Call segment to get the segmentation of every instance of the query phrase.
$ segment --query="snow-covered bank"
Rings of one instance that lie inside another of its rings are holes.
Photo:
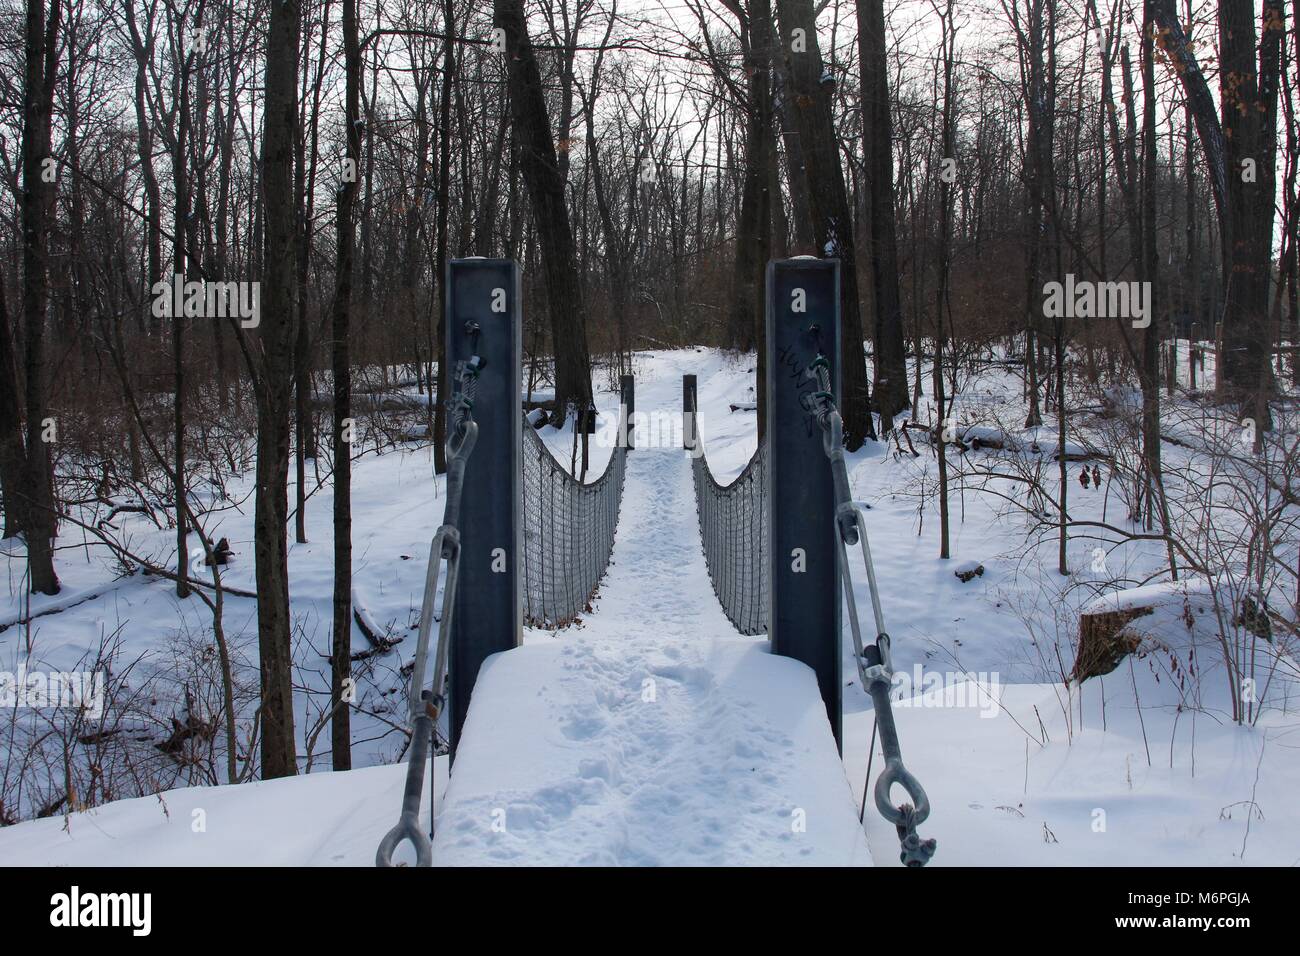
[[[405,765],[390,765],[336,773],[325,773],[231,786],[186,788],[148,797],[113,802],[97,809],[0,829],[0,864],[16,866],[374,866],[376,845],[395,821],[405,778]]]
[[[1300,721],[1270,718],[1255,728],[1241,727],[1207,715],[1136,706],[1126,666],[1105,682],[1106,708],[1102,715],[1102,688],[1095,679],[1084,685],[1082,707],[1057,684],[1002,684],[996,717],[989,717],[982,692],[967,695],[976,705],[939,707],[924,703],[894,708],[906,760],[924,782],[934,810],[923,832],[939,840],[932,866],[1300,866],[1300,825],[1295,794],[1300,793],[1300,762],[1293,757],[1300,735]],[[873,718],[867,711],[845,717],[845,763],[859,797]],[[894,830],[868,807],[865,824],[876,865],[898,865]],[[1063,707],[1073,708],[1073,731],[1068,726]],[[873,782],[882,759],[876,752]]]

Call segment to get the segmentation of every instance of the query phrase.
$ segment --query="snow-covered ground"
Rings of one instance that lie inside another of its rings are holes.
[[[687,461],[669,424],[680,403],[682,373],[696,373],[709,463],[721,481],[739,472],[755,448],[754,414],[728,407],[750,401],[753,361],[702,349],[637,355],[637,411],[656,412],[630,460],[613,564],[591,615],[560,632],[527,631],[524,648],[493,658],[482,674],[452,784],[439,758],[439,861],[447,863],[898,863],[894,830],[868,807],[865,851],[856,819],[872,734],[872,714],[845,641],[845,747],[839,763],[808,671],[731,630],[711,593],[699,547]],[[1069,577],[1055,573],[1055,541],[1026,544],[1026,526],[994,497],[971,490],[953,494],[952,560],[938,560],[938,523],[930,455],[913,459],[879,442],[849,456],[855,497],[869,503],[873,551],[907,706],[895,708],[905,759],[929,791],[934,812],[921,831],[940,843],[933,865],[1294,864],[1300,861],[1299,715],[1292,671],[1283,670],[1255,727],[1233,724],[1201,627],[1177,628],[1178,612],[1160,619],[1164,653],[1144,653],[1070,693],[1059,677],[1073,661],[1058,661],[1080,609],[1094,600],[1094,539],[1071,542]],[[399,809],[405,767],[391,763],[401,751],[404,702],[399,669],[412,650],[409,639],[371,661],[354,730],[356,771],[328,774],[328,732],[316,745],[312,775],[289,780],[184,789],[0,828],[0,863],[367,864]],[[31,603],[76,606],[0,632],[0,672],[22,666],[69,669],[105,634],[117,633],[125,654],[162,670],[177,641],[202,638],[211,618],[195,601],[177,601],[168,582],[136,576],[119,578],[102,550],[69,525],[58,543],[65,594]],[[355,589],[375,622],[399,637],[413,636],[428,544],[443,510],[427,447],[359,459],[354,466]],[[331,582],[330,488],[327,482],[308,501],[308,543],[290,547],[291,596],[300,631],[298,728],[308,734],[326,684]],[[236,555],[224,578],[232,586],[252,589],[252,518],[251,502],[223,511],[209,533],[228,537]],[[1015,409],[1019,388],[992,371],[962,389],[969,410]],[[255,604],[232,595],[227,601],[226,629],[255,667]],[[1135,584],[1159,563],[1160,551],[1135,544],[1106,555]],[[0,624],[23,614],[21,548],[8,541],[8,583]],[[140,553],[166,555],[169,535],[138,516],[120,518]],[[1101,517],[1110,491],[1072,486],[1071,513]],[[1201,669],[1193,696],[1175,671],[1191,650]],[[570,435],[546,430],[556,456],[568,461]],[[973,560],[985,573],[963,584],[952,571]],[[615,419],[616,395],[599,393],[605,420]],[[596,446],[591,467],[598,474],[608,450]]]

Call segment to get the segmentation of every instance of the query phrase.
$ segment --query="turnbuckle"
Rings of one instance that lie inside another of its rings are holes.
[[[422,697],[416,697],[423,687],[434,612],[434,605],[440,569],[445,562],[446,570],[431,693],[436,712],[441,710],[443,695],[442,681],[445,677],[461,550],[458,530],[452,525],[442,525],[431,543],[416,651],[411,678],[411,720],[415,720],[429,708]]]
[[[430,867],[432,863],[432,844],[418,822],[425,766],[430,748],[434,722],[428,713],[422,712],[413,723],[413,741],[406,777],[402,808],[399,821],[382,839],[376,852],[375,865],[381,868],[394,867],[393,855],[397,847],[406,839],[416,850],[416,867]],[[426,701],[430,695],[426,690],[421,696]]]
[[[921,840],[915,829],[928,818],[930,811],[928,795],[919,781],[904,765],[888,693],[891,686],[890,640],[888,634],[880,633],[875,643],[859,654],[859,667],[865,688],[872,697],[885,765],[873,791],[874,802],[879,813],[889,822],[895,825],[900,842],[900,859],[906,866],[919,867],[929,862],[938,846],[935,839]],[[896,785],[904,789],[908,802],[892,804],[891,790]]]

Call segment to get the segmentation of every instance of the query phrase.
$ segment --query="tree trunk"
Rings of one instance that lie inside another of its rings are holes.
[[[433,471],[439,475],[447,471],[447,399],[452,397],[449,389],[451,374],[447,368],[446,314],[447,310],[447,251],[448,217],[451,207],[451,84],[456,68],[456,12],[454,0],[442,0],[443,32],[446,36],[443,52],[442,91],[438,100],[438,222],[434,250],[434,281],[438,288],[438,379],[433,410]]]
[[[909,406],[909,400],[897,253],[892,132],[885,39],[884,0],[859,0],[857,7],[858,42],[862,71],[862,96],[864,123],[864,154],[868,192],[870,259],[874,296],[874,390],[876,410],[880,413],[882,434],[892,430],[894,417]]]
[[[797,254],[811,254],[814,241],[811,229],[812,218],[805,166],[804,151],[798,130],[791,114],[792,110],[789,100],[791,93],[791,83],[785,64],[785,57],[774,57],[772,78],[773,84],[773,116],[779,122],[789,188],[791,212],[789,222],[793,230],[793,247]],[[786,41],[777,40],[783,50]],[[775,194],[772,201],[777,202],[780,198]]]
[[[433,426],[435,474],[446,472],[446,404],[449,398],[450,373],[447,367],[445,332],[446,274],[450,196],[450,114],[453,78],[455,71],[455,39],[454,0],[444,0],[444,14],[445,38],[443,79],[439,107],[439,206],[436,225],[435,282],[439,291],[435,327],[438,375],[435,389],[436,397]]]
[[[183,281],[198,277],[190,256],[191,233],[189,164],[190,106],[190,75],[197,53],[192,50],[182,55],[175,110],[177,119],[174,136],[170,138],[174,204],[173,231],[173,272],[180,275]],[[186,321],[184,309],[171,316],[171,339],[174,383],[173,410],[173,490],[176,532],[177,567],[175,589],[178,598],[190,597],[188,546],[188,514],[186,506],[185,431],[185,364],[184,360]]]
[[[1280,51],[1285,32],[1285,13],[1281,0],[1264,0],[1258,66],[1255,59],[1256,41],[1253,0],[1219,0],[1219,23],[1221,119],[1215,112],[1214,100],[1175,10],[1174,0],[1151,0],[1150,16],[1161,28],[1157,40],[1182,86],[1188,106],[1194,116],[1218,214],[1220,255],[1223,275],[1223,344],[1218,366],[1226,397],[1255,404],[1244,409],[1258,417],[1257,436],[1271,425],[1267,400],[1273,386],[1268,350],[1267,307],[1271,265],[1275,181],[1276,123]]]
[[[831,100],[833,78],[824,68],[819,48],[812,0],[778,0],[777,5],[786,70],[790,82],[786,114],[802,143],[803,171],[810,203],[811,230],[819,256],[840,259],[841,351],[841,411],[844,421],[844,440],[847,449],[856,450],[866,438],[875,438],[866,371],[852,221],[833,123]]]
[[[306,544],[306,462],[317,458],[316,439],[311,409],[313,340],[307,316],[310,255],[313,243],[320,102],[327,50],[329,46],[329,23],[330,2],[326,0],[321,15],[321,38],[310,107],[306,110],[309,136],[299,136],[296,160],[298,185],[299,243],[297,270],[298,296],[297,306],[298,322],[294,351],[295,495],[295,541]]]
[[[1038,317],[1041,306],[1040,294],[1042,236],[1046,215],[1044,184],[1047,164],[1050,160],[1050,142],[1045,115],[1047,108],[1045,86],[1043,0],[1030,0],[1022,42],[1024,59],[1027,63],[1026,90],[1027,131],[1025,153],[1025,176],[1028,214],[1025,221],[1026,268],[1026,337],[1025,360],[1028,407],[1026,428],[1042,425],[1040,402]]]
[[[765,275],[771,247],[771,202],[768,167],[774,149],[771,104],[771,72],[772,48],[770,0],[752,0],[749,4],[745,57],[749,82],[746,129],[746,151],[740,211],[737,223],[731,294],[727,328],[727,345],[744,353],[755,348],[765,313]]]
[[[551,422],[557,427],[563,424],[569,405],[585,410],[592,402],[591,369],[586,334],[586,310],[564,191],[564,181],[559,168],[538,65],[528,33],[522,0],[494,0],[494,25],[504,30],[510,103],[523,174],[530,196],[542,253],[555,366],[555,406]]]
[[[161,247],[161,202],[160,187],[154,167],[154,130],[150,123],[147,102],[148,45],[140,33],[135,16],[134,4],[126,3],[123,7],[136,61],[134,84],[134,101],[137,132],[137,149],[146,199],[147,233],[148,289],[161,279],[162,258]],[[146,328],[143,316],[139,327]]]
[[[4,524],[3,537],[8,538],[23,532],[25,520],[24,509],[24,473],[27,466],[23,442],[21,409],[13,341],[8,316],[4,284],[0,281],[0,491],[4,499]]]
[[[1147,326],[1144,330],[1140,373],[1143,407],[1143,442],[1148,481],[1148,500],[1151,511],[1158,515],[1162,531],[1168,536],[1170,529],[1170,517],[1163,481],[1160,423],[1160,386],[1159,377],[1161,296],[1158,279],[1159,257],[1157,245],[1156,200],[1157,180],[1156,103],[1152,0],[1145,0],[1143,11],[1142,71],[1143,75],[1144,119],[1142,170],[1142,235],[1140,280],[1149,284]],[[1171,576],[1178,578],[1172,543],[1166,544]]]
[[[56,595],[61,588],[53,566],[53,542],[57,523],[49,448],[42,436],[46,415],[45,324],[49,294],[48,255],[49,223],[54,197],[53,182],[44,182],[45,165],[52,163],[51,144],[52,87],[57,65],[61,9],[59,0],[51,0],[48,24],[41,0],[28,0],[26,15],[26,64],[22,134],[23,186],[22,192],[23,268],[22,299],[25,337],[26,459],[22,495],[25,500],[24,532],[26,537],[31,591]]]
[[[351,386],[350,379],[350,322],[355,235],[354,212],[360,156],[359,102],[360,60],[356,0],[343,0],[342,20],[345,74],[346,165],[352,174],[344,177],[338,194],[336,287],[332,318],[333,435],[333,483],[334,573],[331,696],[334,708],[331,729],[333,770],[351,769],[350,734],[350,702],[344,699],[349,689],[352,617],[351,596],[352,567],[351,514],[351,447],[349,440]]]
[[[301,17],[300,0],[283,0],[270,5],[266,62],[262,192],[265,215],[259,338],[263,361],[255,382],[258,416],[255,530],[256,580],[258,596],[258,628],[261,678],[262,770],[264,779],[296,774],[292,679],[292,643],[287,564],[287,492],[295,324],[297,219],[294,196],[294,149],[298,120],[296,101]]]
[[[939,237],[937,255],[937,276],[935,304],[935,354],[932,369],[932,383],[938,421],[937,464],[939,489],[940,531],[940,559],[950,558],[950,513],[948,495],[947,443],[950,424],[943,370],[944,352],[946,343],[945,312],[950,311],[949,292],[953,206],[952,187],[948,180],[940,176]],[[953,17],[953,0],[948,0],[942,15],[943,91],[941,122],[941,156],[952,156],[954,148],[954,99],[953,78],[956,28]]]
[[[772,96],[772,65],[776,56],[770,0],[750,0],[747,21],[746,71],[749,78],[745,163],[740,213],[737,225],[727,337],[729,346],[743,352],[757,350],[756,386],[758,430],[760,440],[766,424],[766,396],[763,384],[766,375],[765,322],[766,263],[772,257],[773,207],[779,200],[779,192],[774,196],[771,188],[775,179],[776,151]]]

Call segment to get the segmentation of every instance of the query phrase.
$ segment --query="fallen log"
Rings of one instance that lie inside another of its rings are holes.
[[[364,660],[373,656],[386,654],[403,641],[403,637],[394,637],[389,629],[380,627],[373,618],[365,602],[360,597],[354,588],[351,595],[354,622],[371,647],[365,650],[352,652],[350,659],[355,662]]]

